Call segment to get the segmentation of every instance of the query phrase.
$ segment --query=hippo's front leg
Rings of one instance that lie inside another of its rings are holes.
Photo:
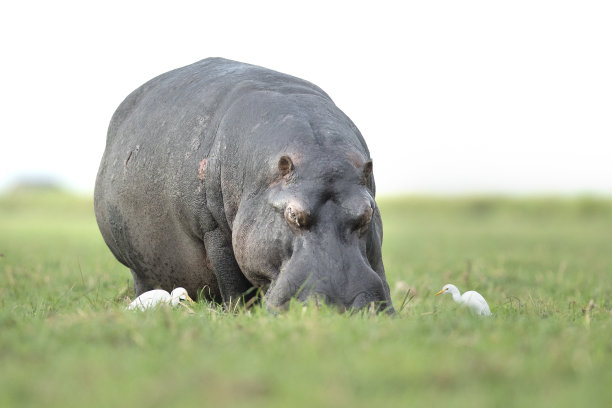
[[[245,278],[236,261],[231,243],[228,243],[219,228],[204,234],[204,243],[208,257],[214,269],[224,304],[228,307],[244,296],[248,297],[246,293],[254,286]]]
[[[136,296],[140,296],[141,294],[150,290],[154,289],[154,287],[147,281],[139,276],[138,275],[135,271],[135,270],[130,268],[133,278],[133,283],[134,291]]]

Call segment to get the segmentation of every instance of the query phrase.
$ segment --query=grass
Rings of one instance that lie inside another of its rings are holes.
[[[501,406],[612,407],[612,204],[611,200],[592,198],[521,198],[480,197],[452,198],[401,197],[379,199],[385,227],[384,259],[396,309],[406,300],[398,315],[340,314],[326,308],[293,304],[288,312],[274,317],[258,307],[230,314],[215,305],[199,302],[191,315],[183,309],[125,313],[130,275],[112,256],[101,239],[92,212],[92,199],[55,192],[20,191],[0,198],[0,406],[217,406],[421,406],[482,407]],[[450,298],[432,295],[449,281],[463,290],[476,289],[485,295],[495,316],[480,319],[457,307]]]

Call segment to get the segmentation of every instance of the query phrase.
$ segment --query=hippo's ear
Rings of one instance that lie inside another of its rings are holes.
[[[363,175],[365,183],[366,186],[370,189],[372,189],[372,184],[371,177],[373,169],[373,164],[371,159],[364,164],[363,169]]]
[[[282,176],[284,176],[291,172],[294,168],[292,160],[287,156],[281,156],[278,163],[278,168],[281,175]]]
[[[363,174],[366,181],[369,180],[370,175],[372,174],[373,166],[372,160],[371,159],[365,163],[363,167]]]

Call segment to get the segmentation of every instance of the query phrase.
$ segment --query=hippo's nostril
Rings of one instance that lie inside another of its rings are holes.
[[[361,292],[356,296],[350,304],[350,309],[356,311],[374,306],[376,312],[381,312],[385,311],[390,314],[394,313],[394,310],[392,306],[388,304],[386,300],[378,294],[366,292]]]
[[[364,292],[362,292],[355,296],[355,297],[350,304],[350,308],[354,310],[358,310],[364,307],[367,303],[366,297]]]
[[[351,305],[351,309],[355,310],[355,311],[363,309],[369,307],[374,304],[377,311],[384,309],[383,303],[387,303],[378,296],[374,296],[370,293],[366,292],[363,292],[356,296]]]

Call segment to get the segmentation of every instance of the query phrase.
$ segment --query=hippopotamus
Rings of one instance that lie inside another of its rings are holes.
[[[378,311],[394,312],[381,254],[383,232],[381,216],[375,198],[375,186],[372,160],[361,132],[322,89],[305,80],[249,64],[218,58],[209,58],[158,76],[133,91],[114,112],[108,129],[106,145],[97,176],[94,199],[96,218],[103,238],[117,260],[130,269],[136,296],[157,287],[168,291],[183,286],[191,296],[230,305],[258,291],[268,309],[283,309],[293,297],[304,302],[314,297],[344,310],[356,310],[374,305]]]

